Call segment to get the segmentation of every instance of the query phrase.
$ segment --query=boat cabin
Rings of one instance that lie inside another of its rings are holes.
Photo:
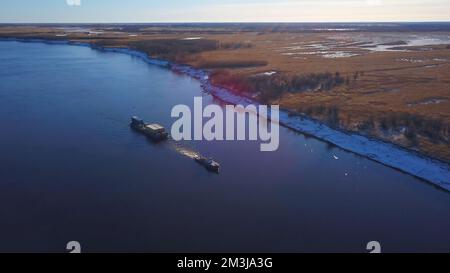
[[[134,116],[130,119],[132,120],[132,124],[135,125],[141,126],[145,126],[145,124],[143,120],[135,116]]]

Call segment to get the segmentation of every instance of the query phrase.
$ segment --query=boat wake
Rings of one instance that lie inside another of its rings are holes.
[[[191,159],[195,159],[200,157],[201,156],[199,152],[195,151],[192,149],[186,147],[174,141],[171,141],[171,145],[174,150],[181,155],[187,157]]]
[[[206,157],[201,154],[198,152],[184,146],[174,141],[170,141],[172,148],[179,154],[193,160],[204,167],[210,172],[219,173],[220,168],[220,164],[216,161],[211,158]]]

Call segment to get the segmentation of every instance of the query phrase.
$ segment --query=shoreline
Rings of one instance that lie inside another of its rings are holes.
[[[300,133],[312,136],[320,140],[334,145],[342,149],[364,157],[418,178],[423,180],[439,188],[450,192],[450,166],[446,163],[420,154],[420,153],[403,148],[394,144],[341,130],[333,129],[324,124],[309,118],[302,116],[291,116],[288,111],[280,110],[280,125]],[[200,82],[203,91],[217,99],[227,103],[245,105],[252,104],[259,105],[259,103],[246,97],[237,95],[227,89],[214,86],[209,82],[209,74],[207,71],[198,69],[185,65],[176,64],[171,62],[150,57],[147,53],[124,47],[99,47],[89,43],[66,40],[55,40],[28,38],[0,38],[0,41],[12,41],[30,43],[40,43],[62,45],[66,45],[83,46],[106,52],[120,53],[139,58],[151,65],[155,65],[169,69],[186,75],[196,79]]]

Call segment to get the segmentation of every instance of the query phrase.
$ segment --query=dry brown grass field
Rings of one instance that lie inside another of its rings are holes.
[[[353,32],[334,31],[314,32],[286,31],[280,32],[214,28],[174,28],[162,27],[130,28],[92,27],[88,29],[59,28],[51,26],[0,26],[0,37],[14,37],[70,40],[87,42],[103,46],[125,46],[145,51],[151,56],[212,70],[212,82],[265,102],[278,104],[296,114],[307,115],[340,129],[356,132],[392,142],[404,147],[450,163],[450,47],[445,40],[450,38],[450,32],[417,33],[413,32]],[[419,43],[422,37],[434,42],[426,45]],[[413,39],[416,43],[408,44],[409,39]],[[442,44],[437,41],[443,37]]]

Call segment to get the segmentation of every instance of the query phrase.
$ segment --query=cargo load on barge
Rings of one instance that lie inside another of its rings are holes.
[[[141,119],[135,116],[131,118],[131,122],[130,126],[135,130],[143,134],[152,140],[156,142],[167,140],[169,136],[164,127],[158,124],[148,124],[146,123]]]

